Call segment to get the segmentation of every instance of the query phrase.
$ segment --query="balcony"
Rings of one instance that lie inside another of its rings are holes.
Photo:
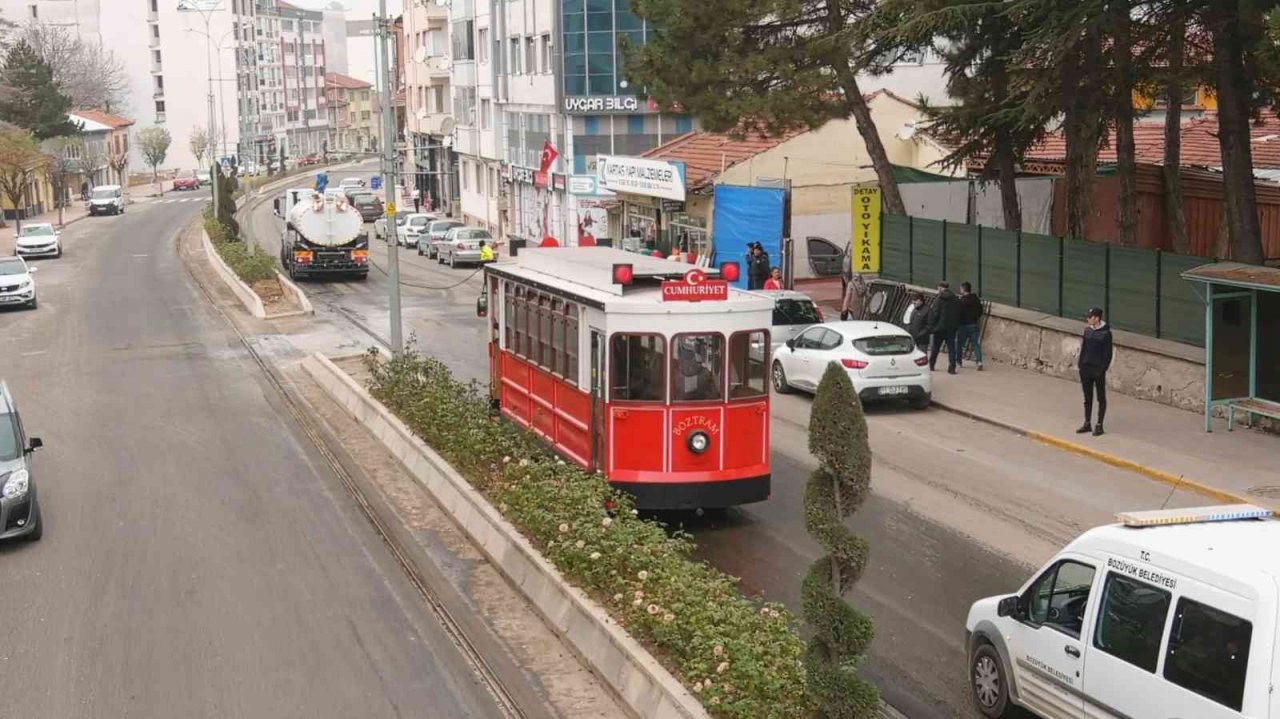
[[[158,74],[162,72],[162,63],[152,62],[151,65],[151,74]]]

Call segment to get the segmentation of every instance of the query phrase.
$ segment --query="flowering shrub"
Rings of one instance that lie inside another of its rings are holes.
[[[696,695],[711,714],[718,717],[790,719],[812,715],[802,663],[805,645],[796,633],[794,617],[780,605],[749,600],[739,591],[737,580],[691,558],[692,543],[687,535],[666,532],[659,524],[639,517],[628,496],[612,488],[604,478],[561,460],[530,434],[491,414],[486,395],[477,383],[459,383],[441,362],[407,351],[388,361],[371,351],[367,359],[372,374],[369,390],[488,498],[571,582],[594,597]]]

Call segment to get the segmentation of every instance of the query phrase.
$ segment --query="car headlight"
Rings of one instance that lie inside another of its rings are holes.
[[[20,469],[11,473],[5,482],[3,488],[0,492],[5,499],[10,499],[21,498],[27,494],[29,486],[29,474],[27,470]]]
[[[687,441],[688,447],[694,454],[701,454],[707,451],[710,445],[710,438],[705,432],[697,431],[690,435]]]
[[[31,284],[31,280],[25,280],[17,286],[18,290],[24,290],[30,288]]]

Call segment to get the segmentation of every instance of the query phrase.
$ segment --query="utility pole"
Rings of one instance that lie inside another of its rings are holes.
[[[390,24],[387,14],[387,0],[379,0],[379,12],[376,19],[379,67],[379,76],[381,80],[380,105],[382,117],[382,165],[381,172],[385,198],[386,236],[388,259],[390,329],[391,349],[397,356],[403,351],[398,244],[395,229],[396,202],[395,181],[395,151],[396,147],[395,122],[392,113],[393,74],[394,70],[390,55]]]
[[[202,17],[205,27],[204,35],[206,39],[208,112],[207,117],[209,150],[211,158],[211,180],[214,216],[217,217],[219,206],[219,175],[216,154],[215,97],[213,88],[212,49],[213,40],[210,31],[211,13],[220,9],[220,1],[208,6],[203,6],[184,0],[178,3],[177,11],[182,12],[196,12]]]

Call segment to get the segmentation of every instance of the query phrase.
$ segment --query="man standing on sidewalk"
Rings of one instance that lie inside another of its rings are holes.
[[[1078,366],[1084,397],[1085,420],[1083,425],[1076,432],[1082,434],[1090,432],[1096,437],[1104,434],[1103,426],[1106,410],[1106,374],[1113,357],[1113,343],[1111,330],[1103,320],[1103,310],[1095,307],[1088,310],[1085,328],[1079,355]],[[1098,412],[1096,424],[1091,424],[1093,403],[1095,391],[1097,395]]]
[[[978,371],[983,371],[983,362],[981,342],[980,322],[983,311],[982,302],[979,296],[973,293],[970,282],[962,282],[959,300],[960,308],[960,318],[957,333],[957,366],[961,366],[967,344],[971,342],[974,348],[974,358]]]
[[[931,371],[935,371],[937,358],[942,346],[946,345],[948,357],[948,374],[956,374],[958,355],[956,344],[956,335],[959,325],[961,308],[957,296],[950,290],[948,282],[943,281],[938,284],[938,292],[929,311],[928,331],[932,336],[929,357],[929,366]]]

